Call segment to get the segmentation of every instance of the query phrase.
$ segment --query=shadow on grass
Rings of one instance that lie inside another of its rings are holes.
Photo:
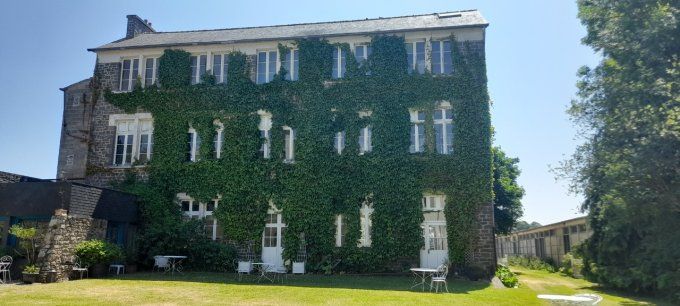
[[[160,281],[209,283],[252,286],[280,286],[322,288],[350,289],[373,290],[406,291],[422,292],[422,286],[413,287],[414,278],[406,276],[375,276],[353,275],[333,275],[329,276],[308,274],[304,275],[290,275],[282,282],[278,281],[272,282],[265,280],[258,281],[257,275],[247,275],[240,282],[236,273],[188,272],[174,275],[162,273],[143,272],[132,274],[122,275],[118,277],[113,277],[108,279],[143,281]],[[449,292],[461,294],[488,288],[491,283],[480,281],[471,281],[459,279],[450,279],[448,283]],[[428,292],[430,283],[426,283],[424,291]]]
[[[596,284],[591,286],[583,286],[576,289],[581,290],[589,290],[594,292],[597,294],[605,294],[613,296],[616,296],[633,300],[638,300],[648,304],[657,305],[672,305],[671,303],[660,298],[652,296],[639,294],[640,293],[632,293],[628,291],[619,290],[605,287]],[[641,305],[641,303],[629,302],[621,302],[622,305]]]

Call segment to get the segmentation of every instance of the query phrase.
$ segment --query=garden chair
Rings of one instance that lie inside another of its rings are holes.
[[[11,256],[7,255],[6,256],[2,256],[0,259],[0,275],[1,277],[0,282],[5,283],[11,282],[11,274],[10,270],[13,259]]]
[[[274,274],[274,277],[280,279],[281,283],[284,283],[284,280],[287,280],[287,268],[284,266],[280,266],[272,269],[272,273]]]
[[[252,261],[238,261],[237,268],[238,279],[240,282],[243,276],[243,275],[252,273],[253,268]]]
[[[442,264],[437,268],[437,272],[435,272],[431,278],[430,291],[432,291],[432,288],[436,288],[435,292],[439,292],[439,288],[440,284],[443,284],[445,288],[447,293],[449,292],[447,283],[448,267],[446,264]],[[436,283],[436,287],[435,286]]]
[[[88,275],[88,268],[87,266],[83,266],[80,259],[77,257],[75,257],[73,266],[72,271],[75,272],[79,273],[80,279],[83,279],[83,276],[84,274],[86,278]]]
[[[168,258],[164,256],[162,256],[156,255],[158,256],[154,256],[154,265],[152,269],[152,270],[156,270],[160,271],[162,269],[166,270],[170,268],[170,266]]]

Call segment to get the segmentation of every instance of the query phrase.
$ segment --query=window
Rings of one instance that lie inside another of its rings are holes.
[[[207,55],[199,55],[190,57],[191,63],[191,84],[197,84],[201,82],[201,77],[206,73],[207,65]]]
[[[372,151],[372,144],[371,140],[372,134],[371,126],[370,125],[361,129],[358,141],[359,145],[359,152],[360,154],[364,154]]]
[[[200,150],[201,141],[200,137],[195,129],[191,128],[187,134],[187,145],[188,143],[187,150],[186,161],[195,162],[200,160],[199,156]]]
[[[228,58],[228,54],[215,54],[213,56],[212,69],[212,73],[215,77],[216,83],[227,83]]]
[[[284,131],[284,157],[285,157],[284,161],[287,162],[293,162],[294,160],[294,144],[296,136],[295,134],[295,130],[289,127],[283,127]]]
[[[137,161],[142,162],[147,162],[151,159],[153,146],[153,121],[150,114],[146,113],[138,113],[136,114],[115,114],[109,116],[109,126],[114,126],[116,130],[114,141],[113,156],[112,164],[115,166],[130,166]]]
[[[297,49],[292,49],[285,53],[283,62],[281,64],[282,68],[286,70],[284,77],[287,80],[292,81],[296,81],[299,77],[298,73],[299,69],[299,53]]]
[[[218,205],[219,199],[214,199],[207,203],[198,202],[184,193],[176,195],[180,202],[180,208],[182,213],[186,218],[197,219],[203,219],[204,223],[204,231],[207,237],[211,238],[213,240],[217,240],[217,221],[213,216],[213,214]]]
[[[215,124],[218,126],[215,133],[213,141],[214,154],[214,158],[218,159],[221,158],[221,154],[223,145],[223,129],[224,129],[222,124],[218,122],[218,123]]]
[[[126,92],[134,89],[135,83],[139,74],[139,59],[125,59],[122,63],[121,77],[120,84],[120,91]]]
[[[425,129],[424,125],[425,121],[425,112],[421,111],[411,111],[410,114],[412,124],[410,134],[410,142],[409,153],[417,153],[424,152],[425,146]]]
[[[372,47],[368,45],[359,45],[355,46],[355,58],[357,62],[358,62],[360,67],[364,66],[367,62],[369,57],[372,52]],[[371,71],[367,71],[366,74],[369,75]]]
[[[419,74],[423,74],[425,71],[425,64],[426,66],[425,57],[425,41],[419,41],[417,42],[410,42],[405,44],[406,46],[408,65],[408,74],[413,73],[414,70]]]
[[[143,163],[147,162],[151,160],[153,144],[153,126],[151,121],[147,120],[142,120],[144,121],[139,121],[140,127],[139,134],[140,132],[138,153],[139,155],[138,160]]]
[[[431,41],[432,51],[432,74],[452,74],[452,66],[451,45],[451,41],[447,40],[441,41]]]
[[[372,204],[368,198],[362,205],[360,209],[360,223],[361,237],[359,243],[359,247],[370,247],[372,242],[371,238],[372,222],[371,217],[373,210]]]
[[[570,227],[571,231],[571,233],[577,233],[578,229],[577,231],[577,227],[578,226],[574,225]]]
[[[270,141],[270,131],[272,123],[271,118],[271,114],[262,111],[257,112],[260,116],[259,131],[260,129],[260,136],[262,143],[260,150],[262,158],[269,159],[270,157],[271,146]]]
[[[441,154],[451,154],[453,151],[453,116],[452,109],[443,107],[435,110],[434,114],[434,118],[435,141],[437,152]]]
[[[346,56],[345,54],[340,47],[337,47],[333,52],[333,61],[332,74],[332,78],[336,79],[343,78],[346,72]]]
[[[262,51],[258,52],[257,63],[257,84],[263,84],[272,81],[274,76],[276,72],[277,58],[277,51]]]
[[[144,86],[147,87],[151,86],[157,83],[158,77],[158,58],[146,58],[145,61]]]
[[[134,130],[135,128],[133,120],[127,120],[117,123],[117,130],[115,150],[114,165],[130,165],[132,162],[132,153],[134,137]]]
[[[578,226],[579,232],[585,232],[586,230],[586,225],[584,224],[579,224]]]
[[[337,154],[341,154],[345,147],[345,141],[346,135],[345,131],[340,131],[342,132],[337,132],[334,137],[333,145],[334,149],[337,153]]]
[[[336,242],[336,247],[341,247],[345,245],[345,238],[348,231],[347,225],[346,218],[344,215],[340,214],[336,216],[335,224],[336,226],[336,232],[335,236]]]
[[[445,196],[443,195],[427,195],[422,198],[422,210],[425,211],[440,211],[444,209],[445,205]]]

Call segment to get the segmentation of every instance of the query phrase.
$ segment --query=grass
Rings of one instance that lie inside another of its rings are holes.
[[[371,305],[380,304],[441,305],[445,304],[468,305],[542,305],[535,295],[544,293],[559,294],[570,294],[592,292],[604,296],[604,301],[599,305],[632,304],[643,304],[652,302],[601,290],[592,283],[545,272],[514,268],[513,270],[520,273],[520,288],[510,289],[498,289],[485,282],[474,282],[459,280],[448,281],[450,294],[438,294],[408,289],[412,281],[411,277],[389,276],[360,276],[344,275],[328,276],[310,275],[290,277],[285,284],[257,283],[253,280],[236,282],[234,274],[206,273],[188,273],[172,276],[159,273],[137,273],[116,278],[79,280],[52,284],[15,285],[0,285],[0,303],[4,305],[28,304],[59,305],[191,305],[203,304],[277,305],[322,304],[340,305],[355,304]]]

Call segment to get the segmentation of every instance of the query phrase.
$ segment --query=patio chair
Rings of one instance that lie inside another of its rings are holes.
[[[0,282],[5,283],[11,282],[11,272],[10,272],[12,261],[13,263],[13,259],[11,256],[7,255],[6,256],[2,256],[0,259],[0,275],[1,277]]]
[[[253,268],[252,261],[238,261],[237,267],[237,271],[238,279],[240,282],[243,276],[243,275],[252,273]]]
[[[158,270],[159,271],[162,269],[167,270],[170,266],[168,258],[164,256],[156,255],[158,256],[154,256],[154,265],[152,269],[152,271]]]
[[[435,272],[431,278],[430,290],[431,292],[433,288],[436,288],[434,292],[439,292],[439,287],[442,282],[448,294],[448,289],[447,280],[446,280],[448,273],[448,267],[446,264],[442,264],[437,268],[437,272]],[[436,283],[436,287],[435,286]]]
[[[83,279],[83,275],[85,275],[85,277],[88,277],[88,268],[87,266],[83,266],[80,259],[77,257],[75,257],[72,269],[72,272],[76,272],[79,273],[80,279]]]
[[[293,262],[292,271],[293,274],[305,274],[305,262]]]
[[[272,269],[272,273],[274,274],[274,277],[280,279],[281,283],[283,283],[285,279],[286,281],[287,279],[287,268],[284,266],[279,266],[277,267]]]

